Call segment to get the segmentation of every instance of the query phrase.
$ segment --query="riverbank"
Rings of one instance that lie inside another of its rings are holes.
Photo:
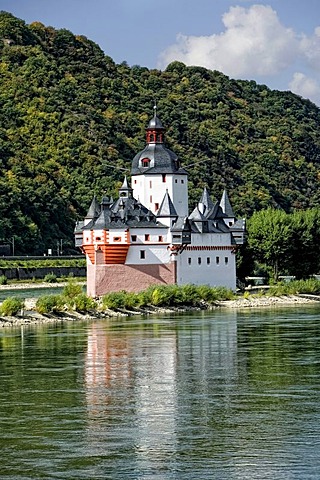
[[[119,309],[115,311],[111,310],[97,311],[84,314],[73,311],[68,311],[51,314],[41,315],[34,310],[37,298],[26,299],[25,308],[20,314],[14,317],[0,317],[0,327],[13,327],[25,325],[40,324],[46,324],[70,321],[91,321],[97,319],[107,319],[140,315],[146,316],[151,315],[169,313],[175,314],[190,311],[224,309],[246,309],[295,306],[309,304],[315,304],[320,302],[320,296],[316,295],[301,295],[273,296],[258,296],[240,297],[233,300],[218,301],[213,305],[208,305],[204,304],[200,307],[180,307],[176,308],[150,307],[132,310]]]

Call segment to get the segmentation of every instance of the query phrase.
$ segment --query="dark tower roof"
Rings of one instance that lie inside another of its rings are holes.
[[[90,220],[91,220],[98,217],[100,213],[100,206],[95,196],[94,196],[91,203],[87,213],[85,219]]]
[[[224,189],[220,203],[220,205],[224,214],[229,218],[235,218],[235,214],[234,213],[230,202],[227,193]]]
[[[169,194],[168,195],[168,191],[166,191],[166,192],[156,216],[159,217],[176,217],[178,216],[175,208]]]
[[[154,117],[150,121],[146,130],[146,147],[135,156],[132,162],[131,175],[150,174],[163,174],[172,173],[180,175],[186,175],[187,173],[184,169],[180,167],[180,163],[176,154],[164,145],[164,128],[156,113],[156,107]]]

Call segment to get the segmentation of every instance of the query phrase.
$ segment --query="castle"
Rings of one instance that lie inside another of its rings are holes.
[[[105,196],[100,205],[94,197],[84,221],[77,223],[75,230],[76,245],[85,253],[87,261],[87,292],[91,297],[99,296],[111,291],[140,291],[153,284],[206,284],[212,286],[224,286],[236,290],[236,247],[244,242],[245,221],[236,219],[225,190],[220,201],[214,202],[205,188],[197,205],[190,214],[188,206],[188,174],[173,151],[166,147],[164,140],[164,129],[155,109],[155,113],[146,130],[146,147],[133,158],[131,173],[131,187],[125,179],[119,191],[119,197],[117,201]]]

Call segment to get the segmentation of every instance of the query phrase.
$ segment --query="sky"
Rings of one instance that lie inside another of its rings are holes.
[[[84,35],[95,42],[117,63],[125,61],[129,64],[163,69],[172,61],[177,60],[189,65],[198,65],[221,72],[235,79],[254,80],[273,89],[291,91],[320,105],[320,0],[271,0],[267,1],[235,0],[160,0],[156,2],[151,0],[0,0],[0,9],[10,12],[28,23],[38,21],[56,28],[65,28],[79,35]]]

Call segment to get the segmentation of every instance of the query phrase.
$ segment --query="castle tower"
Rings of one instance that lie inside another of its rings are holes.
[[[180,165],[179,160],[175,153],[166,147],[164,141],[164,128],[160,120],[157,116],[156,107],[154,107],[154,116],[150,121],[146,130],[146,147],[134,157],[131,170],[133,195],[136,198],[156,215],[165,196],[169,195],[175,207],[177,215],[184,217],[188,216],[188,195],[187,172]]]

